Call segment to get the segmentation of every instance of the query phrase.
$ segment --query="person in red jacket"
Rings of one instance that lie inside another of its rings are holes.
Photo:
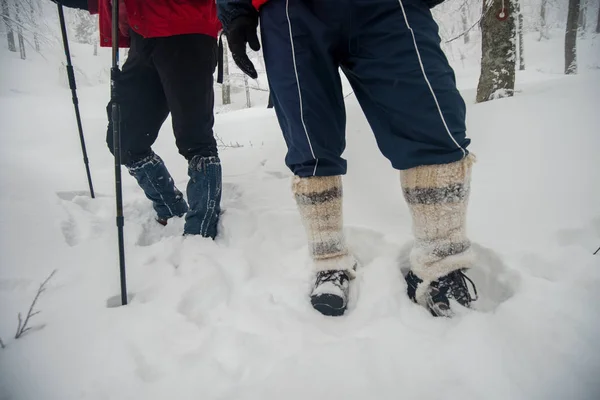
[[[159,223],[165,225],[170,218],[185,216],[184,234],[215,238],[220,214],[222,172],[213,130],[214,120],[213,74],[217,63],[217,35],[221,28],[214,1],[206,0],[120,0],[118,46],[131,48],[123,66],[117,87],[121,111],[121,152],[122,162],[152,202]],[[161,127],[170,112],[178,151],[188,160],[187,202],[175,185],[163,161],[151,148]],[[82,9],[99,14],[100,42],[103,47],[112,46],[112,31],[111,0],[53,0],[67,7]],[[113,152],[112,122],[108,123],[107,146]],[[110,117],[111,103],[107,108]]]

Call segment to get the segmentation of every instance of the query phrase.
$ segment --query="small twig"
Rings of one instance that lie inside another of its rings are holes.
[[[18,338],[19,332],[21,332],[22,328],[22,321],[21,314],[19,311],[18,316],[18,323],[17,332],[15,337]]]
[[[482,15],[479,20],[478,20],[470,27],[466,30],[460,34],[446,41],[445,42],[445,43],[449,43],[454,41],[460,38],[468,33],[483,19],[484,15]]]
[[[487,3],[487,8],[483,11],[479,19],[466,30],[460,34],[450,39],[445,41],[445,43],[449,43],[454,41],[460,38],[468,33],[476,26],[480,23],[490,10],[491,8],[491,1],[488,5]],[[484,6],[486,5],[485,3]]]
[[[15,338],[16,339],[20,338],[22,335],[31,329],[28,325],[30,318],[40,313],[40,311],[33,311],[39,297],[46,289],[45,287],[50,280],[55,274],[58,271],[55,269],[40,285],[36,294],[31,304],[26,317],[24,321],[22,321],[21,313],[18,313],[18,326]]]
[[[0,348],[5,349],[3,348],[7,348],[6,347],[3,341],[2,340],[1,336],[0,339]]]
[[[240,148],[244,146],[242,145],[237,142],[234,144],[233,145],[230,141],[230,144],[226,144],[219,136],[215,134],[215,138],[218,143],[218,147],[227,148]]]
[[[592,254],[595,255],[600,251],[600,247]]]

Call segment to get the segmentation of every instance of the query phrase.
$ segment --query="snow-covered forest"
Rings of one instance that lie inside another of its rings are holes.
[[[250,54],[259,73],[258,80],[246,79],[228,54],[226,85],[215,84],[215,127],[223,169],[223,212],[218,240],[181,236],[183,220],[176,219],[164,227],[155,223],[153,208],[130,175],[123,173],[126,262],[130,304],[118,308],[119,272],[115,210],[114,160],[105,143],[112,50],[99,46],[98,18],[85,12],[64,9],[83,127],[96,197],[90,198],[66,68],[56,3],[42,0],[0,0],[0,219],[0,400],[129,399],[205,399],[210,400],[451,399],[594,400],[600,398],[600,318],[596,308],[600,299],[600,217],[600,0],[448,0],[433,10],[444,50],[455,72],[458,87],[467,104],[467,127],[478,162],[474,166],[467,228],[479,262],[471,275],[481,296],[474,309],[451,319],[436,319],[407,298],[404,278],[412,238],[410,213],[403,200],[398,175],[380,153],[372,133],[348,82],[343,80],[346,108],[348,173],[344,178],[344,216],[349,246],[360,261],[346,316],[330,320],[314,311],[306,297],[313,280],[304,232],[290,189],[291,173],[284,164],[286,148],[273,109],[267,108],[269,89],[261,52]],[[168,165],[178,187],[185,189],[187,165],[176,149],[170,119],[166,120],[155,147]],[[504,7],[508,15],[505,26],[498,18]]]

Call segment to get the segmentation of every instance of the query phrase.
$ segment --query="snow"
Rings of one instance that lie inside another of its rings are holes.
[[[477,76],[476,57],[454,63],[460,88],[468,104],[468,131],[476,157],[469,213],[469,230],[480,263],[470,274],[482,296],[475,311],[465,311],[453,319],[435,319],[407,298],[400,268],[406,268],[411,238],[410,215],[401,195],[398,174],[382,156],[354,97],[347,97],[349,170],[344,179],[344,206],[349,245],[362,264],[352,285],[350,307],[345,317],[329,319],[312,310],[308,298],[312,279],[303,229],[290,191],[291,175],[283,163],[285,148],[273,110],[264,109],[266,99],[255,100],[253,109],[233,111],[237,106],[220,109],[214,128],[223,142],[242,146],[221,148],[224,176],[223,209],[219,239],[181,238],[183,220],[174,220],[165,228],[153,223],[152,207],[123,168],[126,263],[131,304],[109,309],[106,303],[119,293],[114,197],[113,160],[105,145],[107,86],[101,71],[109,64],[109,52],[92,58],[90,46],[73,46],[74,59],[84,72],[78,93],[97,199],[89,198],[69,90],[59,76],[58,56],[45,60],[33,55],[24,62],[0,48],[0,164],[2,233],[0,239],[0,334],[7,348],[0,350],[0,399],[208,399],[213,400],[298,399],[555,399],[590,400],[600,398],[600,353],[599,349],[600,257],[591,255],[600,244],[600,134],[600,70],[599,37],[580,39],[580,75],[562,76],[562,38],[539,42],[533,34],[526,37],[528,70],[517,73],[517,96],[474,105]],[[176,152],[169,119],[154,146],[170,169],[180,189],[186,189],[186,163]],[[18,312],[26,312],[38,286],[55,269],[59,270],[38,302],[32,330],[19,340],[13,339]],[[244,91],[233,95],[243,107]]]

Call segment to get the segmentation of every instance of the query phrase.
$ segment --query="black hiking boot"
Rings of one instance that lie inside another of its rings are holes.
[[[419,288],[423,281],[411,271],[407,274],[405,278],[408,285],[407,291],[409,298],[415,302],[427,308],[433,316],[439,316],[452,317],[454,314],[451,309],[449,299],[454,299],[461,305],[470,309],[471,302],[476,301],[478,297],[475,285],[471,279],[466,276],[462,270],[456,270],[447,275],[436,280],[430,283],[428,288]],[[467,285],[467,281],[470,282],[474,292],[472,297]],[[424,293],[419,293],[419,298],[417,298],[417,291],[424,291]]]
[[[344,314],[347,304],[349,289],[349,276],[345,270],[328,270],[326,271],[320,271],[317,273],[315,285],[311,294],[311,303],[315,309],[324,315],[329,316],[340,316]]]
[[[156,222],[163,226],[166,226],[168,223],[168,219],[164,218],[157,217],[156,220]]]

